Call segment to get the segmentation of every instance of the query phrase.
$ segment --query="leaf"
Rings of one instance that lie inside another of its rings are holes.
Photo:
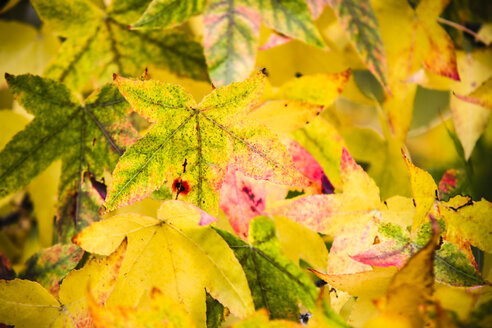
[[[426,319],[424,307],[432,301],[434,281],[433,266],[434,268],[434,255],[435,249],[439,242],[439,229],[435,220],[431,218],[432,222],[432,231],[431,238],[427,244],[409,260],[405,266],[394,276],[384,296],[378,300],[377,305],[382,315],[391,315],[399,317],[411,324],[411,327],[422,327]]]
[[[92,319],[96,328],[115,327],[169,327],[177,328],[196,327],[186,312],[181,306],[158,290],[154,288],[151,292],[149,304],[137,307],[108,306],[104,306],[95,301],[92,295],[89,295],[89,307]]]
[[[284,254],[290,260],[295,263],[300,263],[301,259],[306,262],[312,267],[316,269],[324,269],[328,260],[328,252],[323,240],[319,235],[319,234],[301,225],[286,217],[274,217],[276,232],[277,230],[278,239]],[[302,248],[298,246],[302,244]]]
[[[299,0],[293,0],[288,2],[276,0],[268,1],[262,0],[258,0],[257,5],[259,9],[263,23],[267,26],[289,37],[300,40],[309,44],[323,49],[325,45],[319,33],[316,28],[309,12],[309,9],[305,1]]]
[[[370,1],[336,0],[327,1],[335,12],[339,21],[343,28],[350,36],[352,42],[368,68],[385,88],[387,88],[387,71],[386,56],[383,43],[381,38],[377,19],[372,9]]]
[[[200,13],[203,9],[205,1],[203,0],[189,0],[185,1],[175,0],[153,0],[148,6],[144,13],[135,23],[131,25],[131,29],[148,28],[158,29],[172,27],[183,22],[192,16]]]
[[[240,265],[227,245],[211,227],[204,226],[216,219],[188,203],[180,201],[168,201],[163,203],[158,212],[158,219],[136,214],[121,214],[96,223],[74,237],[74,242],[87,251],[104,255],[110,253],[126,235],[128,239],[128,253],[123,262],[119,279],[108,301],[108,305],[131,307],[137,306],[142,298],[149,294],[154,286],[162,291],[165,295],[182,304],[197,326],[205,326],[205,289],[231,311],[235,315],[242,318],[253,312],[253,305],[246,279]]]
[[[315,19],[320,18],[318,17],[322,14],[323,10],[325,7],[329,2],[329,0],[307,0],[307,3],[311,13],[312,17]]]
[[[455,95],[460,99],[485,107],[492,110],[492,78],[489,78],[473,91],[467,95]]]
[[[429,223],[424,224],[420,227],[414,240],[412,241],[409,234],[400,227],[393,224],[388,223],[379,226],[379,232],[378,237],[379,243],[358,254],[352,256],[353,259],[372,266],[395,266],[401,269],[410,257],[419,250],[424,247],[432,232]],[[435,251],[434,272],[436,281],[453,286],[474,286],[484,284],[484,281],[476,269],[474,261],[470,261],[464,252],[460,250],[457,246],[447,241],[443,241],[439,249]]]
[[[376,267],[369,271],[346,274],[329,274],[310,269],[315,275],[326,282],[331,286],[339,290],[347,292],[351,295],[361,297],[368,297],[375,298],[384,293],[394,275],[397,271],[396,268],[380,268]]]
[[[336,236],[345,229],[342,226],[350,224],[365,226],[371,219],[374,210],[378,210],[381,206],[381,202],[379,198],[379,190],[375,183],[353,159],[345,148],[343,148],[340,168],[343,185],[343,194],[321,195],[316,195],[296,198],[290,203],[280,207],[270,210],[271,214],[288,217],[303,225],[308,227],[315,231]]]
[[[33,5],[41,19],[56,30],[60,35],[67,38],[63,44],[58,55],[44,72],[46,76],[63,82],[72,89],[79,90],[87,82],[90,77],[94,77],[97,81],[108,82],[111,73],[116,72],[125,75],[135,76],[139,74],[150,64],[165,66],[174,73],[200,79],[207,79],[204,60],[201,47],[184,34],[175,31],[159,32],[129,31],[127,27],[135,13],[135,8],[145,9],[140,5],[126,6],[119,1],[113,1],[112,5],[104,9],[97,7],[93,2],[80,0],[70,2],[60,1],[34,0]]]
[[[492,212],[492,204],[484,199],[474,202],[469,197],[455,196],[447,202],[440,202],[438,206],[443,219],[444,219],[448,228],[447,235],[459,245],[464,242],[475,246],[487,252],[492,252],[492,240],[490,237],[492,234],[492,224],[490,220]]]
[[[412,231],[416,231],[416,229],[424,223],[427,218],[427,214],[431,209],[438,197],[437,187],[434,180],[430,174],[412,164],[410,160],[406,156],[402,151],[402,153],[410,175],[411,186],[416,208],[412,225]]]
[[[0,72],[9,72],[13,74],[29,73],[34,74],[41,74],[51,58],[55,55],[59,46],[59,42],[55,35],[50,30],[44,26],[39,30],[34,28],[33,26],[14,21],[0,21],[0,28],[3,32],[0,38],[0,42],[4,48],[9,50],[0,52]]]
[[[247,241],[249,230],[249,223],[255,217],[262,214],[265,209],[267,191],[265,185],[259,181],[255,180],[244,175],[234,167],[230,165],[226,174],[220,193],[220,207],[226,215],[229,222],[237,235]]]
[[[275,183],[293,185],[303,185],[307,182],[296,170],[288,153],[272,132],[256,122],[247,118],[246,114],[261,94],[264,81],[264,74],[258,73],[248,80],[215,90],[207,96],[197,106],[189,94],[181,87],[157,81],[146,81],[132,80],[116,77],[116,84],[136,112],[155,123],[145,136],[136,142],[121,158],[113,174],[113,178],[104,207],[109,211],[144,198],[165,183],[172,188],[174,196],[192,203],[213,214],[217,212],[218,194],[225,175],[227,166],[230,162],[247,175],[257,179],[265,179]]]
[[[18,279],[8,281],[0,279],[0,316],[3,323],[14,325],[19,328],[26,327],[72,327],[93,326],[86,300],[86,296],[88,291],[92,294],[98,304],[104,304],[114,285],[126,250],[126,240],[108,257],[101,259],[91,259],[82,269],[73,271],[65,278],[61,286],[58,300],[39,284],[31,281]]]
[[[321,113],[323,107],[319,105],[309,103],[297,100],[290,99],[288,100],[274,100],[268,101],[252,111],[251,117],[259,121],[264,124],[270,129],[278,134],[284,135],[304,126]]]
[[[472,93],[476,90],[492,76],[491,59],[492,50],[488,49],[481,49],[470,53],[466,53],[461,51],[457,53],[458,59],[458,67],[461,73],[462,81],[453,85],[452,88],[453,94],[450,99],[450,106],[454,127],[464,149],[466,160],[470,157],[476,142],[485,130],[490,117],[490,109],[485,108],[477,104],[462,100],[458,95],[466,95]]]
[[[341,190],[342,188],[340,174],[340,154],[346,145],[343,139],[333,126],[322,117],[318,117],[304,127],[293,132],[292,135],[295,141],[296,141],[307,150],[322,167],[331,184],[333,185],[335,190]]]
[[[81,259],[84,252],[74,244],[57,244],[49,248],[44,249],[32,255],[26,263],[24,268],[19,274],[19,278],[38,282],[53,295],[57,297],[60,286],[60,283],[71,270],[74,269]]]
[[[256,55],[259,42],[260,17],[257,11],[251,7],[248,0],[230,1],[212,0],[209,1],[204,13],[203,21],[204,27],[204,42],[203,42],[208,68],[209,74],[215,86],[224,86],[236,81],[240,81],[248,77],[255,66]]]
[[[283,84],[275,95],[275,99],[291,99],[303,101],[312,104],[321,105],[327,107],[333,104],[337,98],[342,92],[346,86],[351,74],[351,69],[346,70],[341,72],[328,74],[318,74],[304,75],[295,79],[291,79]]]
[[[88,97],[83,106],[64,85],[49,79],[27,74],[18,76],[6,75],[9,86],[18,100],[35,118],[25,129],[17,134],[6,146],[1,153],[0,172],[0,196],[7,195],[23,186],[49,166],[55,159],[61,159],[63,175],[60,179],[58,200],[59,204],[58,222],[64,222],[59,225],[60,233],[60,241],[69,241],[74,231],[80,231],[89,222],[81,219],[81,211],[85,211],[86,203],[84,197],[84,172],[90,171],[98,179],[102,178],[105,169],[109,170],[113,168],[118,157],[132,140],[134,133],[126,118],[128,111],[128,105],[115,86],[109,85],[105,86]],[[70,211],[62,211],[71,201],[73,205]],[[94,218],[94,212],[89,215]]]
[[[261,309],[254,314],[248,318],[228,327],[233,328],[254,328],[258,327],[265,328],[291,328],[302,327],[300,324],[289,321],[283,320],[269,320],[268,313],[265,309]]]
[[[433,73],[459,81],[455,50],[453,42],[446,32],[437,22],[438,17],[449,1],[445,0],[434,1],[430,0],[420,1],[415,11],[406,0],[379,1],[372,2],[372,3],[379,25],[387,57],[388,69],[388,86],[392,93],[384,102],[384,109],[387,114],[392,132],[399,140],[404,141],[410,126],[416,89],[415,85],[407,82],[413,74],[423,67]],[[394,17],[400,18],[396,21]]]
[[[291,153],[294,163],[300,172],[311,181],[311,186],[305,189],[311,189],[315,193],[329,194],[334,193],[334,188],[330,181],[324,172],[322,167],[306,149],[294,140],[289,139],[285,141],[289,152]]]
[[[310,309],[314,308],[314,300],[317,294],[315,286],[300,269],[297,265],[285,258],[281,251],[280,245],[277,239],[274,224],[269,218],[261,216],[250,222],[249,244],[223,230],[216,230],[231,248],[241,264],[248,280],[256,309],[267,308],[271,319],[282,318],[297,321],[299,317],[298,303],[300,302]]]
[[[466,178],[465,174],[462,170],[452,169],[448,169],[444,174],[439,182],[438,186],[439,194],[439,199],[444,200],[448,200],[453,196],[459,194],[465,183],[466,185]]]

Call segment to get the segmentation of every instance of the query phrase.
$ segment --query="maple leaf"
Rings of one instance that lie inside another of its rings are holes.
[[[258,46],[260,22],[290,37],[298,39],[312,45],[323,48],[324,44],[309,13],[308,5],[302,0],[282,1],[277,0],[269,1],[258,0],[252,1],[241,0],[237,1],[226,1],[212,0],[206,2],[202,0],[176,1],[170,0],[153,0],[143,15],[131,28],[144,29],[167,28],[183,22],[192,16],[203,11],[204,42],[205,56],[207,61],[209,74],[214,85],[223,86],[247,78],[253,70]]]
[[[389,266],[393,265],[401,268],[414,253],[423,248],[429,239],[432,232],[430,223],[423,224],[417,231],[414,240],[411,239],[410,234],[399,226],[391,223],[379,225],[378,232],[379,243],[370,247],[362,252],[352,256],[353,259],[372,266]],[[442,241],[438,249],[435,253],[435,268],[434,272],[436,281],[455,286],[473,286],[485,284],[483,280],[476,268],[476,265],[473,259],[469,259],[466,254],[455,245],[447,241]],[[441,228],[444,227],[444,222],[442,222]],[[442,233],[446,230],[442,229]]]
[[[205,289],[238,317],[245,317],[253,311],[253,304],[246,279],[240,265],[227,245],[217,233],[210,226],[203,226],[216,219],[191,204],[181,201],[165,201],[159,209],[157,219],[137,214],[122,214],[95,223],[74,237],[74,242],[85,250],[93,253],[105,255],[111,253],[126,235],[128,239],[128,251],[121,269],[120,276],[113,292],[108,300],[108,305],[128,306],[132,307],[138,305],[142,297],[150,293],[154,286],[167,296],[182,304],[197,326],[203,326],[205,322]]]
[[[107,306],[103,306],[97,302],[91,294],[89,294],[89,308],[92,319],[96,328],[116,327],[126,327],[130,328],[137,327],[148,327],[191,328],[196,327],[184,309],[157,289],[155,287],[151,292],[148,304],[137,307]]]
[[[407,82],[410,77],[422,67],[433,73],[459,81],[459,76],[454,45],[452,40],[446,32],[438,23],[438,17],[448,4],[450,0],[441,0],[437,1],[431,0],[420,1],[416,9],[412,8],[408,2],[403,0],[381,1],[372,2],[379,25],[386,52],[388,65],[388,86],[393,94],[386,98],[384,104],[384,109],[388,116],[392,131],[397,139],[404,141],[410,126],[413,110],[413,102],[416,91],[416,85]],[[400,17],[395,21],[394,17]]]
[[[93,2],[88,0],[79,0],[70,2],[60,1],[34,0],[33,5],[40,18],[67,40],[63,44],[58,55],[47,68],[45,72],[46,76],[63,82],[72,89],[79,90],[90,77],[94,77],[105,82],[112,72],[117,72],[124,75],[133,76],[139,74],[149,64],[164,66],[175,73],[199,79],[207,79],[204,60],[201,47],[198,43],[194,42],[185,34],[173,31],[155,33],[151,32],[129,31],[126,26],[142,13],[148,1],[137,3],[122,0],[112,1],[108,7],[101,8]]]
[[[111,170],[125,146],[132,142],[134,131],[126,120],[129,107],[114,85],[107,85],[91,94],[83,104],[61,83],[49,79],[31,75],[12,76],[7,74],[6,78],[10,88],[16,98],[35,118],[26,128],[14,136],[1,152],[0,173],[0,196],[4,196],[27,184],[30,180],[47,168],[54,160],[61,159],[63,175],[60,179],[59,188],[58,220],[60,233],[60,241],[68,241],[73,235],[98,217],[91,213],[84,220],[80,214],[91,204],[86,201],[84,183],[88,174],[99,179],[103,178],[104,170]]]
[[[439,243],[439,228],[437,222],[431,217],[432,230],[430,239],[424,247],[413,256],[410,259],[407,263],[392,279],[384,296],[378,300],[376,304],[382,316],[391,315],[401,321],[408,323],[412,327],[422,327],[425,322],[431,320],[427,315],[425,306],[432,302],[432,298],[434,290],[434,255],[436,247]]]
[[[213,91],[197,105],[191,96],[182,87],[157,81],[144,81],[127,79],[115,76],[115,83],[136,112],[155,123],[147,133],[124,153],[113,172],[113,177],[104,206],[109,211],[147,197],[151,192],[165,184],[172,188],[174,197],[188,201],[213,214],[217,212],[219,192],[227,169],[227,165],[231,162],[245,174],[256,179],[265,179],[275,183],[293,185],[304,185],[308,182],[296,169],[289,154],[274,134],[262,125],[246,116],[261,94],[265,76],[260,71],[251,78]]]
[[[275,227],[272,220],[264,216],[259,216],[250,223],[249,244],[230,233],[222,230],[216,229],[232,250],[242,266],[250,287],[256,309],[267,308],[271,318],[284,318],[296,321],[299,317],[298,301],[310,309],[314,309],[314,303],[317,293],[315,286],[296,264],[295,264],[283,256],[279,242],[276,237]]]
[[[87,302],[87,295],[88,289],[98,304],[103,304],[113,289],[123,259],[125,255],[127,243],[123,241],[112,254],[102,259],[92,259],[81,269],[70,272],[63,281],[60,287],[59,298],[57,299],[39,284],[31,281],[18,279],[10,280],[0,280],[0,322],[10,324],[20,328],[25,327],[92,327],[92,321]]]
[[[340,23],[350,36],[352,41],[365,64],[383,86],[387,89],[387,69],[386,56],[382,39],[379,30],[377,19],[372,9],[370,1],[366,0],[362,1],[346,0],[328,0],[328,2],[335,12]]]
[[[253,179],[246,176],[239,171],[232,165],[230,165],[224,180],[220,193],[220,207],[224,212],[232,227],[237,235],[247,241],[249,229],[249,222],[255,217],[267,212],[267,202],[274,207],[276,202],[282,202],[287,196],[289,192],[288,187],[274,185],[266,181]],[[310,180],[311,185],[302,190],[302,194],[308,194],[333,193],[333,187],[320,165],[302,146],[295,141],[287,139],[284,141],[296,167],[304,176]]]
[[[59,291],[61,281],[80,261],[84,252],[78,247],[72,244],[57,244],[53,246],[42,250],[36,253],[29,258],[21,272],[19,273],[18,278],[25,279],[38,282],[52,294],[52,295],[57,296]]]

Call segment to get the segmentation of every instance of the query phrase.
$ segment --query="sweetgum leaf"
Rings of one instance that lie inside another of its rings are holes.
[[[299,0],[286,1],[272,0],[256,0],[256,5],[260,12],[263,24],[289,37],[300,40],[309,44],[323,49],[325,44],[316,28],[313,20],[310,14],[309,9],[305,1]]]
[[[247,0],[232,1],[210,0],[204,13],[203,21],[204,25],[204,46],[208,69],[211,79],[216,86],[220,86],[227,85],[233,82],[242,80],[248,77],[254,68],[257,50],[259,42],[260,20],[260,14],[250,6]]]
[[[131,29],[146,28],[166,28],[174,26],[183,22],[192,16],[200,13],[203,9],[205,2],[204,0],[152,0],[150,3],[144,13],[135,23],[131,25]]]
[[[324,43],[315,26],[307,5],[303,0],[280,1],[248,0],[227,1],[211,0],[206,2],[202,0],[181,1],[171,0],[153,0],[146,11],[132,27],[139,29],[151,29],[169,27],[183,22],[190,17],[203,11],[204,46],[209,75],[214,85],[218,87],[228,85],[233,82],[240,81],[248,77],[254,67],[259,40],[260,22],[290,37],[295,38],[323,49]]]
[[[85,175],[90,171],[97,179],[101,179],[105,170],[112,170],[119,155],[123,153],[123,149],[132,142],[134,132],[126,118],[129,109],[128,104],[114,85],[106,85],[88,97],[83,105],[79,102],[66,86],[53,80],[28,74],[16,76],[6,74],[6,78],[10,88],[16,98],[35,118],[26,128],[14,136],[1,152],[0,171],[0,197],[19,189],[44,170],[56,159],[62,159],[62,173],[59,185],[59,206],[58,221],[61,241],[68,241],[74,233],[80,230],[97,217],[94,211],[88,215],[89,221],[81,216],[90,204],[84,194]],[[70,202],[70,210],[64,210]]]
[[[90,0],[62,1],[34,0],[33,5],[41,19],[49,25],[62,36],[68,38],[63,44],[58,55],[47,68],[45,72],[46,76],[63,82],[72,89],[78,90],[92,77],[107,82],[113,72],[117,72],[124,75],[134,76],[140,74],[148,64],[152,64],[166,67],[174,73],[200,79],[207,79],[205,63],[200,45],[190,39],[187,35],[173,31],[159,32],[129,31],[126,26],[132,22],[136,10],[141,12],[144,8],[139,4],[124,4],[124,1],[113,1],[108,8],[99,8]]]
[[[173,190],[173,196],[190,202],[212,214],[217,212],[219,193],[227,168],[230,162],[247,175],[257,179],[269,180],[275,183],[293,185],[304,185],[308,182],[296,169],[289,154],[274,134],[262,125],[250,119],[246,115],[261,95],[265,77],[260,71],[249,79],[217,89],[208,95],[197,105],[191,96],[182,87],[157,81],[144,81],[127,79],[116,76],[115,81],[117,86],[136,111],[155,125],[122,156],[113,173],[113,178],[104,207],[110,211],[144,198],[165,183]]]
[[[40,251],[31,256],[26,263],[24,268],[18,275],[19,278],[38,282],[52,294],[57,297],[60,286],[59,283],[78,263],[81,259],[84,252],[77,246],[72,244],[57,244],[53,246]]]
[[[446,8],[450,0],[430,0],[420,1],[416,9],[412,8],[407,0],[397,0],[385,1],[377,0],[371,2],[379,24],[382,38],[385,48],[388,67],[388,86],[393,94],[386,98],[384,104],[384,109],[388,116],[392,131],[396,138],[404,142],[411,123],[416,85],[407,82],[413,74],[423,67],[430,72],[456,80],[459,80],[458,70],[454,45],[452,40],[437,20],[442,11]],[[398,20],[393,19],[398,16]]]
[[[147,304],[137,307],[107,306],[98,303],[90,293],[88,299],[90,313],[95,327],[97,328],[118,327],[148,327],[191,328],[195,327],[188,314],[178,303],[166,296],[157,289],[153,289],[151,293],[149,302]]]
[[[431,319],[421,310],[424,306],[429,304],[432,299],[434,288],[434,255],[436,247],[439,243],[439,229],[434,219],[433,221],[431,238],[427,244],[411,258],[401,270],[394,276],[389,285],[385,295],[379,299],[376,305],[380,311],[380,316],[389,315],[393,315],[403,321],[409,323],[411,327],[422,327],[427,320],[427,322]]]
[[[315,286],[297,265],[287,259],[282,253],[279,242],[276,237],[275,225],[271,219],[261,216],[250,222],[249,244],[224,230],[215,229],[228,244],[241,264],[248,280],[256,309],[267,308],[271,318],[282,318],[297,321],[299,317],[298,303],[300,302],[310,309],[314,309],[314,303],[317,293]]]
[[[379,243],[356,255],[352,256],[353,259],[372,266],[396,266],[401,269],[411,256],[424,247],[431,236],[432,230],[429,223],[424,224],[418,229],[416,237],[413,241],[408,232],[397,225],[388,223],[379,226]],[[439,249],[435,251],[434,270],[435,278],[438,282],[454,286],[472,286],[484,284],[484,281],[477,270],[474,262],[470,261],[466,254],[455,245],[447,241],[443,241]]]
[[[487,252],[492,252],[492,223],[491,219],[492,211],[492,203],[484,199],[477,201],[472,201],[470,197],[456,196],[445,202],[440,202],[438,206],[442,217],[445,221],[447,226],[447,238],[452,240],[458,245],[464,244],[473,245]]]
[[[330,0],[329,3],[334,10],[342,27],[347,31],[358,52],[369,69],[383,86],[387,88],[387,67],[385,50],[379,30],[377,19],[373,11],[369,0],[360,1],[348,0]]]
[[[139,305],[142,297],[146,297],[155,286],[167,296],[182,304],[197,326],[203,327],[206,322],[205,289],[238,317],[245,317],[253,312],[253,304],[245,275],[233,253],[214,229],[206,225],[216,219],[191,204],[180,201],[168,201],[163,203],[158,212],[158,219],[137,214],[123,214],[95,223],[74,237],[74,242],[89,252],[105,255],[111,253],[126,235],[128,239],[128,252],[122,265],[120,277],[109,299],[107,304],[129,307]]]
[[[415,202],[416,209],[412,225],[412,231],[414,231],[424,223],[427,218],[427,214],[431,209],[438,197],[437,185],[431,175],[427,172],[417,167],[407,158],[403,152],[402,153],[409,172],[412,191]]]
[[[65,278],[60,288],[58,300],[39,284],[31,281],[18,279],[10,280],[0,280],[0,319],[2,323],[15,325],[15,327],[55,327],[80,327],[93,326],[87,302],[87,292],[91,293],[98,304],[104,304],[114,286],[126,249],[126,239],[111,255],[101,259],[91,259],[82,269],[73,271]]]

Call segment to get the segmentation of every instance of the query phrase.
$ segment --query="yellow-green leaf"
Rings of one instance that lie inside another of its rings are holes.
[[[147,197],[153,191],[165,183],[172,189],[174,198],[188,201],[213,214],[217,213],[219,193],[229,162],[234,163],[243,173],[256,179],[270,180],[275,183],[291,185],[302,185],[307,183],[305,178],[297,171],[288,152],[273,133],[263,126],[246,116],[261,94],[265,77],[259,72],[249,79],[217,89],[208,95],[197,105],[189,94],[182,87],[157,81],[132,80],[116,77],[116,84],[136,112],[155,123],[147,134],[130,147],[120,160],[113,174],[113,178],[104,207],[109,211]]]

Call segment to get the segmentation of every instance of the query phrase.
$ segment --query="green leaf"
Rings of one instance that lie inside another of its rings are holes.
[[[71,244],[57,244],[51,247],[41,250],[35,254],[26,262],[25,267],[19,274],[19,278],[38,282],[53,295],[57,296],[60,286],[61,281],[79,262],[84,252],[78,246]]]
[[[330,0],[329,3],[334,10],[342,27],[347,31],[355,47],[366,65],[383,86],[387,87],[387,69],[386,56],[377,20],[369,0]]]
[[[140,18],[130,27],[134,29],[147,28],[161,29],[164,28],[172,27],[185,21],[192,16],[199,14],[203,9],[206,0],[153,0]]]
[[[249,76],[254,67],[259,40],[260,18],[258,12],[249,6],[247,0],[231,1],[211,0],[208,5],[204,13],[204,45],[208,68],[210,76],[215,86],[220,86],[227,85],[233,82],[243,80]]]
[[[276,233],[273,221],[266,217],[259,217],[251,221],[249,237],[251,244],[246,243],[234,235],[222,230],[216,229],[219,234],[224,238],[236,255],[246,274],[256,309],[265,308],[269,311],[271,318],[282,318],[297,321],[299,317],[298,301],[310,309],[314,309],[314,301],[317,295],[317,291],[314,285],[298,266],[289,260],[282,254],[280,245],[276,237]]]
[[[67,222],[69,226],[59,225],[61,241],[69,241],[71,237],[70,232],[79,230],[89,224],[80,218],[81,209],[87,208],[83,198],[84,172],[93,174],[96,178],[101,179],[105,170],[112,170],[118,157],[132,140],[134,133],[126,118],[128,111],[128,104],[113,85],[107,85],[87,98],[84,105],[79,102],[64,85],[49,79],[31,75],[12,76],[7,74],[6,78],[12,92],[25,109],[35,116],[34,120],[23,130],[14,136],[0,154],[0,197],[19,189],[44,170],[56,159],[62,159],[62,175],[59,186],[59,208],[63,209],[70,198],[74,203],[73,211],[59,211],[58,222]],[[93,211],[89,217],[97,217]]]
[[[106,9],[98,8],[88,1],[76,0],[75,4],[64,1],[33,0],[33,4],[42,20],[52,27],[59,33],[68,38],[63,44],[58,55],[45,70],[45,76],[64,82],[68,86],[77,91],[92,77],[101,82],[109,82],[112,73],[117,72],[124,75],[133,76],[139,75],[150,64],[167,67],[173,73],[203,80],[208,80],[202,48],[198,43],[192,41],[187,35],[174,31],[158,32],[132,31],[128,30],[127,26],[138,11],[145,9],[138,3],[133,3],[124,4],[119,0]]]
[[[127,150],[120,160],[113,173],[113,178],[104,207],[109,211],[145,198],[165,183],[172,189],[174,197],[188,201],[212,214],[217,213],[219,193],[230,160],[244,173],[257,179],[266,179],[276,183],[293,185],[306,183],[304,177],[296,170],[291,157],[275,135],[266,128],[255,121],[249,119],[245,116],[261,95],[265,77],[261,73],[257,73],[250,79],[214,90],[197,105],[190,95],[182,87],[157,81],[142,81],[115,77],[115,82],[134,110],[155,124],[146,134]]]
[[[274,0],[257,0],[257,6],[261,14],[262,22],[269,27],[289,37],[300,40],[314,46],[324,49],[325,45],[318,31],[310,14],[308,6],[304,0],[292,0],[288,1]]]

